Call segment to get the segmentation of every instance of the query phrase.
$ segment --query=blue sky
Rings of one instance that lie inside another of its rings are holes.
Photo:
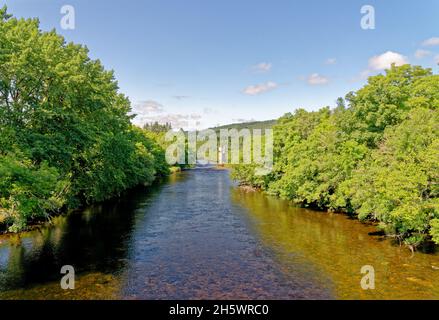
[[[10,13],[18,17],[40,17],[42,30],[57,29],[67,40],[87,45],[92,58],[99,58],[107,69],[114,69],[121,91],[130,98],[134,110],[141,115],[136,121],[171,120],[178,126],[201,128],[246,120],[262,120],[276,118],[299,107],[312,110],[328,105],[334,105],[336,98],[365,84],[366,75],[376,74],[392,61],[399,63],[407,62],[433,68],[438,73],[439,49],[439,0],[384,0],[378,1],[336,0],[308,0],[304,1],[284,0],[123,0],[13,0],[0,2],[8,5]],[[67,4],[75,8],[75,30],[64,30],[60,27],[61,7]],[[360,23],[362,16],[360,10],[363,5],[372,5],[375,9],[375,30],[362,30]]]

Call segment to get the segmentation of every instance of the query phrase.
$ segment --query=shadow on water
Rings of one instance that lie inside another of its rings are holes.
[[[439,256],[431,246],[413,255],[407,248],[383,237],[383,233],[377,233],[374,225],[361,223],[341,214],[319,212],[291,206],[288,202],[254,192],[249,193],[236,188],[232,193],[233,201],[242,205],[247,208],[249,213],[256,221],[254,231],[265,245],[276,252],[277,261],[287,269],[295,266],[295,262],[290,258],[300,256],[307,260],[309,264],[320,270],[324,274],[328,275],[334,284],[334,292],[336,297],[342,299],[439,299]],[[373,267],[375,271],[375,290],[362,290],[360,282],[364,275],[360,271],[365,264]]]
[[[151,188],[138,188],[117,199],[94,206],[82,211],[55,218],[51,225],[24,234],[0,237],[0,299],[272,299],[378,299],[439,298],[439,256],[435,254],[410,253],[407,249],[390,244],[372,225],[365,225],[341,215],[319,212],[293,207],[287,202],[255,192],[247,192],[238,188],[231,182],[227,171],[205,168],[186,171],[171,176],[166,182]],[[76,272],[75,290],[60,289],[60,270],[62,265],[73,265]],[[362,265],[374,266],[376,274],[376,290],[361,290]]]
[[[140,187],[130,190],[128,195],[92,206],[80,212],[75,212],[53,218],[52,222],[35,230],[17,235],[9,235],[0,237],[0,297],[2,297],[2,292],[28,288],[55,281],[59,290],[60,270],[63,265],[74,265],[76,275],[80,276],[87,273],[104,274],[117,274],[124,268],[131,235],[135,225],[136,217],[136,210],[140,207],[144,208],[159,194],[163,184],[158,183],[148,188]],[[23,294],[20,290],[17,294]]]

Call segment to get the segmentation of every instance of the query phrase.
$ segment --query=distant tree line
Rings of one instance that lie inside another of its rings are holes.
[[[164,132],[165,133],[172,129],[172,127],[171,123],[166,122],[165,124],[161,124],[157,121],[149,123],[145,123],[143,126],[143,129],[153,132],[158,133]]]

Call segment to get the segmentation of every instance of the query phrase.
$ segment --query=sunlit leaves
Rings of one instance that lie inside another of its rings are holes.
[[[411,245],[416,245],[430,237],[439,244],[439,213],[438,208],[439,182],[439,76],[431,74],[431,70],[409,65],[388,69],[385,75],[372,76],[363,88],[346,96],[347,106],[343,99],[338,99],[338,106],[332,113],[326,108],[318,112],[298,111],[280,118],[275,129],[275,170],[270,176],[268,181],[255,181],[252,170],[238,165],[233,176],[247,184],[261,186],[269,192],[303,205],[352,213],[356,213],[361,220],[371,219],[377,221],[382,229]]]
[[[130,125],[130,104],[127,98],[118,92],[118,86],[112,71],[106,71],[100,62],[89,58],[87,48],[72,43],[68,43],[54,31],[42,32],[36,19],[16,19],[8,16],[3,8],[0,12],[0,220],[8,225],[11,231],[20,231],[30,221],[46,218],[51,214],[60,210],[110,198],[133,186],[151,183],[156,175],[166,175],[168,169],[165,162],[163,149],[143,131]]]

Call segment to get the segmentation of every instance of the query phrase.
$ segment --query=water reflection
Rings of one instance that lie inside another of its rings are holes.
[[[257,299],[312,299],[439,298],[439,255],[416,253],[413,257],[407,249],[395,246],[379,237],[368,235],[376,229],[341,215],[322,213],[291,207],[287,202],[258,193],[244,191],[232,185],[227,172],[218,170],[195,170],[171,176],[167,182],[153,188],[135,190],[116,201],[110,201],[83,211],[54,219],[52,225],[25,234],[0,237],[0,299]],[[75,290],[62,290],[59,285],[61,265],[74,265],[77,275]],[[362,265],[373,265],[376,271],[376,290],[364,291],[360,287]]]
[[[270,248],[265,248],[248,228],[249,218],[246,209],[239,205],[234,205],[230,198],[231,183],[227,172],[216,170],[195,170],[181,174],[184,179],[164,187],[159,195],[148,209],[149,214],[138,221],[131,245],[129,264],[123,277],[123,297],[139,299],[249,299],[270,298],[287,299],[326,298],[330,297],[330,291],[322,286],[309,267],[306,273],[297,272],[301,268],[285,274],[273,260]]]
[[[153,199],[159,188],[155,187],[152,191],[147,192],[142,188],[132,190],[129,197],[125,197],[88,208],[84,211],[54,218],[50,226],[41,227],[37,230],[18,235],[4,236],[0,238],[0,297],[25,298],[29,292],[31,298],[35,297],[44,298],[36,293],[42,290],[41,285],[49,283],[54,288],[46,298],[54,297],[59,294],[66,294],[59,289],[60,270],[63,265],[73,265],[80,280],[84,275],[88,282],[93,282],[92,278],[98,279],[96,283],[109,281],[107,275],[116,275],[124,268],[132,230],[135,224],[135,214],[138,207],[146,207],[149,200]],[[36,292],[30,292],[33,287]],[[89,276],[94,273],[94,277]]]
[[[335,287],[335,294],[337,298],[346,299],[439,299],[439,258],[438,254],[429,254],[417,253],[413,256],[406,248],[393,245],[388,241],[379,236],[370,235],[376,231],[375,227],[362,224],[343,215],[323,213],[292,207],[288,202],[253,192],[247,192],[235,188],[232,193],[232,200],[248,208],[248,213],[255,219],[254,230],[259,236],[264,245],[273,249],[276,253],[276,259],[285,269],[296,268],[298,256],[310,262],[324,274],[330,277]],[[376,278],[376,290],[361,290],[360,283],[362,275],[359,271],[363,265],[371,265],[375,268]]]

